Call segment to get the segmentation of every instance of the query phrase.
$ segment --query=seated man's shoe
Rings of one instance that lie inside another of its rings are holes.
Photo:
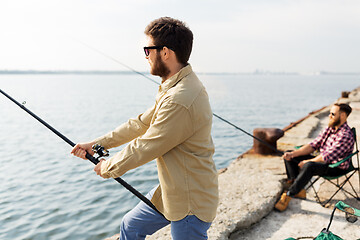
[[[291,199],[292,198],[285,193],[284,192],[281,196],[280,200],[275,204],[275,209],[276,209],[281,212],[286,210]]]
[[[296,198],[302,199],[306,199],[306,190],[304,189],[303,188],[300,192],[293,196]]]

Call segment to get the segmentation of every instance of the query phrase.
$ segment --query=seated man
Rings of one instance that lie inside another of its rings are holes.
[[[351,129],[346,122],[348,117],[352,110],[350,106],[346,104],[334,104],[330,110],[328,127],[313,141],[292,152],[286,152],[283,156],[285,164],[288,181],[291,185],[289,189],[286,193],[283,193],[280,199],[275,205],[275,209],[281,211],[285,211],[292,197],[306,198],[306,192],[304,188],[306,184],[310,181],[313,176],[318,175],[337,176],[345,173],[349,166],[350,159],[341,164],[336,168],[330,168],[329,165],[338,162],[353,152],[354,138]],[[315,157],[311,155],[316,149],[321,153]]]

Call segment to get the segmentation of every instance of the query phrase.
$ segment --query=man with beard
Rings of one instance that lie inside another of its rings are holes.
[[[276,203],[275,208],[280,211],[285,211],[292,197],[295,197],[305,199],[306,197],[305,185],[310,181],[313,176],[317,175],[338,176],[344,173],[348,168],[350,159],[341,164],[335,168],[330,168],[329,165],[336,163],[352,153],[355,140],[354,139],[351,129],[347,123],[347,118],[352,110],[350,106],[346,104],[334,104],[330,110],[328,127],[312,142],[303,146],[297,150],[291,152],[287,152],[283,155],[288,179],[288,184],[291,184],[289,190],[281,196],[280,200]],[[319,155],[315,156],[311,155],[315,150],[319,150]]]
[[[72,150],[72,154],[85,159],[86,152],[93,154],[92,148],[93,144],[101,144],[106,150],[130,142],[125,148],[106,161],[102,159],[94,168],[95,172],[103,178],[115,178],[156,158],[159,180],[159,186],[150,191],[146,196],[166,218],[142,202],[124,216],[120,231],[120,239],[142,239],[171,223],[171,233],[173,239],[207,239],[207,231],[215,217],[218,203],[218,178],[216,169],[213,159],[214,147],[211,135],[212,115],[208,96],[206,90],[193,71],[188,62],[192,48],[193,38],[192,32],[183,22],[167,17],[153,20],[146,28],[147,46],[143,48],[151,69],[150,73],[161,77],[162,81],[157,94],[155,105],[136,118],[130,120],[109,133],[90,142],[77,144]]]

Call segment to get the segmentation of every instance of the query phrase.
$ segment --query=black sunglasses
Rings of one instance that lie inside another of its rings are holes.
[[[148,47],[144,47],[144,51],[146,56],[149,56],[150,52],[149,49],[163,49],[164,46],[150,46]]]

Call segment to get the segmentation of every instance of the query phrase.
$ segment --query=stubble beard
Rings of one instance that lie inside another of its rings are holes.
[[[152,68],[151,69],[151,73],[152,75],[161,77],[163,80],[163,81],[167,79],[168,75],[170,74],[170,70],[169,69],[162,60],[160,56],[161,55],[157,53],[156,60]]]
[[[332,128],[334,128],[340,124],[340,118],[336,118],[338,119],[330,120],[328,126]]]

